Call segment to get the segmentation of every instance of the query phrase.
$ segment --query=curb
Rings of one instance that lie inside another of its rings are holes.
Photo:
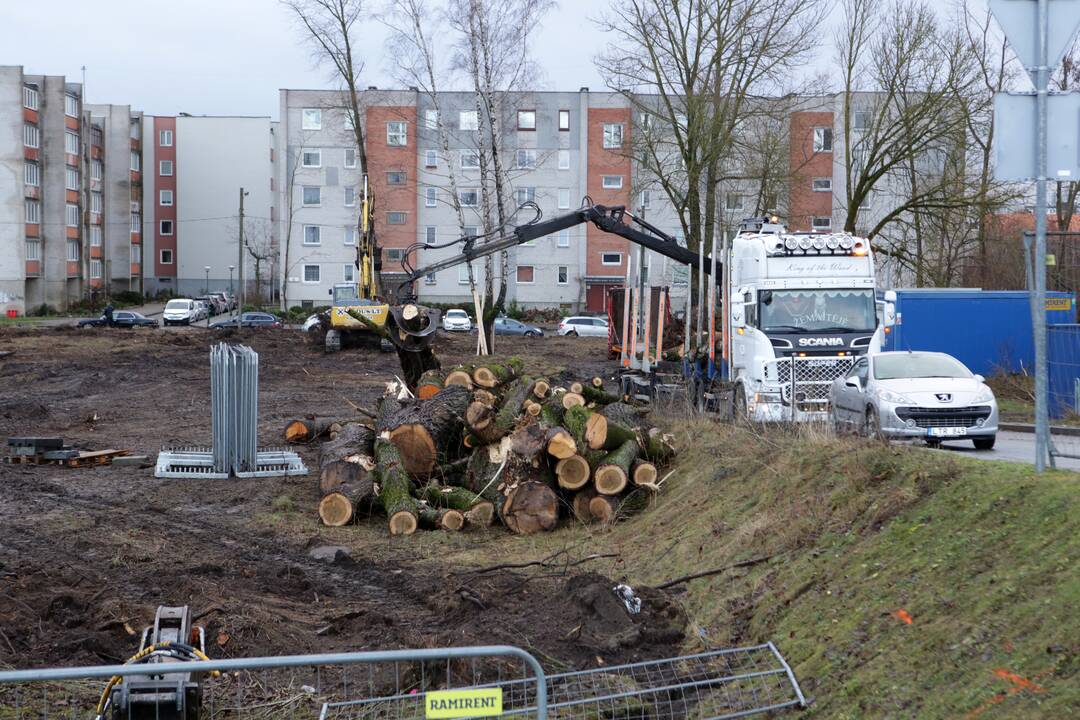
[[[999,430],[1026,433],[1034,434],[1035,430],[1034,424],[1022,423],[999,422],[998,426]],[[1080,437],[1080,427],[1064,426],[1051,426],[1050,431],[1051,435]]]

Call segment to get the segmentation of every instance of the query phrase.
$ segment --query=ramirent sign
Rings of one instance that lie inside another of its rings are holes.
[[[427,692],[425,703],[425,717],[429,719],[468,718],[497,716],[502,714],[502,688]]]

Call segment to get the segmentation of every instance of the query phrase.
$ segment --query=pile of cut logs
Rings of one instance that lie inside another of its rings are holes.
[[[321,445],[318,513],[324,525],[341,526],[378,511],[386,515],[391,535],[411,534],[419,527],[459,530],[467,525],[487,526],[497,519],[514,533],[527,534],[554,529],[562,516],[608,524],[647,508],[659,490],[658,467],[674,455],[670,438],[649,423],[644,410],[630,405],[605,390],[599,377],[558,387],[544,379],[527,376],[519,359],[424,372],[414,395],[392,382],[369,419],[361,420],[296,419],[286,425],[285,440],[292,443],[330,437]]]

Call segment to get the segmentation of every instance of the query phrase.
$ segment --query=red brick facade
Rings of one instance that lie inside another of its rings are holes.
[[[632,182],[630,153],[631,113],[630,108],[590,108],[588,113],[587,142],[587,166],[586,189],[595,204],[630,206]],[[628,241],[600,230],[589,223],[586,230],[587,251],[585,272],[587,277],[601,277],[624,278],[629,245]],[[586,306],[591,311],[602,311],[605,305],[607,284],[586,282]],[[622,137],[621,148],[604,148],[605,125],[622,125]],[[621,177],[622,188],[604,188],[604,176]],[[620,264],[603,264],[603,253],[620,253]]]
[[[378,241],[383,251],[382,273],[404,273],[399,261],[389,262],[386,255],[388,249],[403,249],[417,242],[417,174],[416,106],[372,106],[367,109],[365,123],[368,175],[374,197],[378,200],[374,218]],[[405,122],[405,145],[390,145],[388,141],[389,124]],[[389,184],[390,173],[404,173],[404,184]],[[391,214],[404,213],[404,224],[390,224]],[[356,214],[361,211],[362,188],[358,188]]]
[[[179,230],[177,219],[177,212],[179,199],[176,189],[177,182],[176,149],[179,139],[176,132],[176,117],[155,117],[153,124],[153,135],[150,141],[154,143],[154,167],[143,169],[154,178],[153,185],[156,194],[149,200],[155,204],[156,227],[152,229],[155,239],[154,245],[157,255],[153,260],[156,276],[177,278],[178,257],[177,253]],[[171,190],[173,195],[173,206],[160,206],[160,190]],[[172,161],[174,173],[170,176],[160,176],[161,161]],[[172,131],[172,145],[163,147],[160,142],[162,130]],[[161,220],[171,220],[173,235],[161,235]],[[161,250],[172,250],[172,264],[161,263]]]
[[[832,112],[795,112],[790,117],[790,187],[788,221],[789,228],[794,231],[806,231],[812,229],[814,217],[831,217],[833,213],[833,191],[815,191],[813,185],[814,178],[832,180],[834,151],[814,152],[814,128],[827,128],[832,132],[834,117]]]

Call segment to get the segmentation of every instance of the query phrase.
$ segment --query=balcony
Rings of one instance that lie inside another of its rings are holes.
[[[78,261],[73,261],[69,260],[66,262],[67,278],[70,279],[81,277],[81,263]]]
[[[41,190],[40,186],[24,185],[24,197],[28,199],[41,200]]]
[[[40,261],[34,260],[27,260],[25,264],[25,273],[28,278],[33,277],[40,277],[41,267]]]

